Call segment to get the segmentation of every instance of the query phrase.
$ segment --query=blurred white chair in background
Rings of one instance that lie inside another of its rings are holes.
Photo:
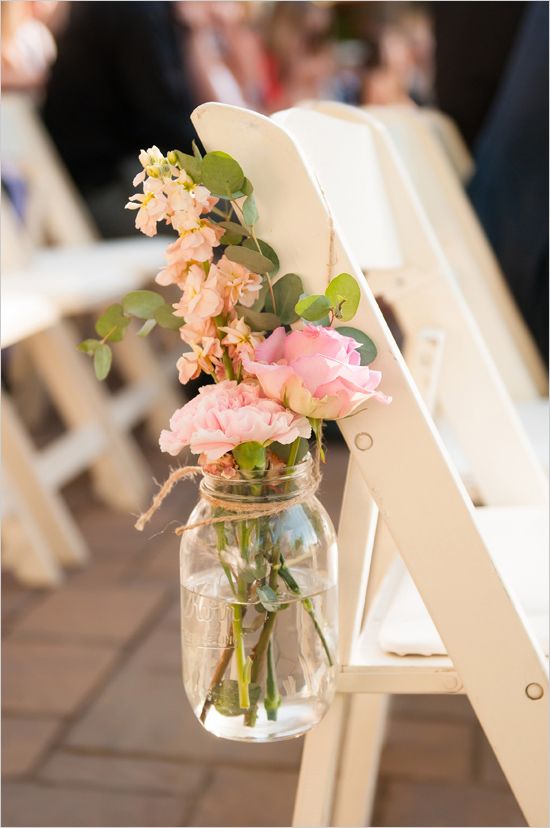
[[[415,111],[422,117],[434,136],[440,143],[455,173],[462,184],[466,185],[474,173],[475,163],[459,130],[452,118],[439,110],[423,107]]]
[[[87,548],[78,528],[57,490],[63,483],[67,464],[60,450],[64,438],[56,441],[41,452],[35,449],[8,394],[4,391],[2,402],[2,449],[4,462],[2,476],[2,532],[3,536],[2,565],[11,570],[25,585],[42,587],[56,585],[63,579],[61,565],[73,566],[83,563],[87,557]],[[2,349],[45,334],[54,327],[62,324],[56,306],[42,297],[30,296],[24,292],[14,293],[8,290],[2,292]],[[76,431],[73,436],[86,439],[88,435]]]
[[[346,132],[344,140],[330,146],[330,118],[313,112],[300,112],[314,151],[313,168],[305,165],[310,153],[292,111],[278,114],[285,130],[262,115],[222,105],[201,105],[192,117],[206,149],[223,145],[241,164],[253,182],[260,215],[258,226],[278,252],[282,271],[300,272],[307,292],[322,293],[329,279],[342,270],[353,274],[360,283],[361,301],[353,324],[370,333],[378,348],[376,367],[383,371],[384,390],[394,397],[391,406],[370,406],[338,423],[351,452],[340,523],[341,664],[337,698],[327,716],[306,738],[295,811],[294,825],[363,825],[376,780],[376,754],[380,741],[384,693],[466,693],[531,825],[543,824],[547,813],[546,707],[541,701],[549,686],[542,642],[535,637],[539,608],[547,616],[547,606],[525,606],[522,600],[541,595],[540,583],[547,579],[546,484],[538,466],[530,461],[528,445],[520,440],[512,459],[521,465],[523,448],[527,445],[523,478],[513,477],[499,488],[486,469],[484,481],[501,508],[473,509],[353,254],[348,249],[338,220],[340,216],[359,227],[354,192],[365,198],[382,177],[368,178],[358,172],[367,129]],[[386,534],[390,533],[431,613],[412,617],[400,591],[401,573],[391,571],[365,620],[365,590],[377,524],[377,501]],[[443,284],[458,300],[465,336],[472,333],[496,417],[509,420],[510,434],[518,432],[496,371],[439,253],[436,259],[445,279],[435,286],[434,302],[442,301]],[[438,248],[418,216],[407,216],[418,239],[415,247],[419,268]],[[333,167],[334,179],[349,197],[345,213],[341,212],[345,198],[334,202],[320,175],[325,198],[315,182],[312,169]],[[478,425],[488,438],[474,398],[465,412],[473,432]],[[390,206],[408,193],[393,173]],[[493,435],[485,452],[499,455],[498,434]],[[399,260],[403,251],[393,242],[386,259]],[[443,640],[423,621],[431,615]],[[520,561],[517,555],[518,540],[524,545]]]
[[[1,129],[3,162],[18,170],[27,186],[25,201],[25,228],[18,227],[16,233],[4,234],[4,280],[25,284],[27,289],[39,292],[54,301],[63,314],[96,313],[103,306],[117,300],[126,292],[144,287],[164,263],[163,253],[167,245],[167,239],[147,239],[139,236],[129,239],[99,241],[82,201],[65,171],[29,99],[23,95],[9,94],[3,97],[3,115]],[[120,426],[128,429],[145,417],[151,434],[156,438],[182,400],[166,373],[174,375],[173,354],[161,363],[146,340],[130,335],[114,348],[114,364],[126,383],[127,405],[118,404]]]

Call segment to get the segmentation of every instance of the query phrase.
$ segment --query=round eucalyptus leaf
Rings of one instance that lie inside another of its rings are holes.
[[[228,197],[232,194],[240,190],[244,182],[244,174],[238,162],[225,152],[215,151],[206,154],[202,160],[202,182],[214,195]]]
[[[343,321],[348,321],[352,319],[356,312],[359,305],[361,295],[360,288],[356,280],[351,274],[345,273],[341,273],[330,282],[325,292],[325,296],[329,299],[336,316]]]

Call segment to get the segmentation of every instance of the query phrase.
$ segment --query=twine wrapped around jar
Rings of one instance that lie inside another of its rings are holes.
[[[300,493],[282,502],[276,502],[259,505],[250,503],[232,503],[231,511],[235,514],[212,517],[190,524],[180,525],[174,530],[176,535],[180,536],[185,532],[203,526],[226,522],[233,522],[241,520],[245,517],[251,519],[277,514],[293,506],[304,502],[317,492],[322,478],[320,470],[320,454],[317,450],[315,457],[314,467],[310,482],[301,489]],[[191,478],[202,472],[201,466],[192,465],[174,469],[154,497],[150,507],[140,516],[134,525],[138,531],[142,531],[177,483],[184,479]],[[215,497],[201,488],[201,498],[207,501],[212,505],[223,508],[227,506],[226,502]]]

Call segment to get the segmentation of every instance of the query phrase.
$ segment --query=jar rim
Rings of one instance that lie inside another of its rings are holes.
[[[266,497],[289,498],[294,497],[296,493],[296,484],[307,481],[311,474],[312,466],[312,459],[310,453],[298,464],[283,467],[279,473],[263,470],[247,472],[247,478],[227,478],[221,475],[203,472],[203,478],[201,482],[201,488],[221,499],[232,501],[243,500],[241,499],[264,501]],[[269,491],[258,495],[250,491],[255,484],[261,483],[269,486]],[[278,487],[284,487],[283,491],[277,492]],[[295,484],[289,487],[284,485],[289,483]]]

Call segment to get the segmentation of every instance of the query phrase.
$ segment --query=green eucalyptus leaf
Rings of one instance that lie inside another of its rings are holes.
[[[322,295],[311,295],[304,297],[298,301],[295,307],[296,313],[305,320],[314,322],[323,319],[331,308],[331,304],[328,298]]]
[[[348,321],[352,319],[356,312],[359,305],[361,294],[359,285],[356,280],[351,274],[345,273],[341,273],[331,280],[325,292],[325,296],[329,299],[336,316],[343,321]]]
[[[269,612],[276,612],[282,608],[281,602],[277,594],[269,585],[265,584],[258,589],[257,593],[261,604]]]
[[[145,290],[138,290],[128,293],[122,300],[122,306],[126,314],[132,315],[140,319],[150,319],[155,317],[155,313],[165,302],[164,297],[155,291]]]
[[[360,343],[360,347],[358,350],[361,360],[361,365],[368,365],[377,357],[377,349],[375,343],[363,332],[353,327],[347,326],[340,326],[335,329],[342,335],[353,338]]]
[[[172,311],[171,306],[166,303],[164,303],[154,311],[154,321],[159,324],[163,328],[172,330],[176,330],[186,323],[184,319],[175,315]]]
[[[239,699],[239,686],[237,681],[232,679],[225,679],[212,689],[212,701],[216,709],[221,715],[228,716],[237,716],[242,715],[243,710],[240,706]],[[259,701],[261,689],[258,684],[251,683],[248,688],[251,707],[254,707]]]
[[[112,342],[121,341],[129,324],[130,320],[124,316],[123,306],[117,303],[109,306],[96,322],[95,327],[96,332],[101,338],[105,338]]]
[[[206,153],[202,161],[202,183],[209,189],[212,194],[226,198],[237,191],[240,190],[244,182],[244,174],[239,164],[231,156],[226,153],[218,151]]]
[[[225,246],[230,245],[238,245],[242,242],[243,236],[240,234],[234,233],[230,231],[226,231],[220,240],[220,243]]]
[[[193,140],[192,143],[192,148],[194,157],[199,161],[202,161],[203,156],[202,155],[195,140]]]
[[[272,285],[273,295],[275,300],[276,312],[282,324],[286,325],[297,321],[299,317],[296,311],[296,306],[303,294],[303,284],[301,279],[297,274],[289,273],[283,276]],[[265,312],[273,312],[273,304],[271,294],[268,290],[265,300]]]
[[[271,331],[280,326],[280,320],[275,314],[269,313],[258,312],[243,306],[237,305],[235,309],[240,317],[243,317],[249,326],[255,331]]]
[[[254,189],[252,184],[249,179],[245,177],[244,181],[241,187],[241,189],[244,194],[244,195],[249,196],[252,194]]]
[[[227,258],[244,266],[254,273],[272,272],[274,266],[271,260],[257,251],[252,249],[247,246],[241,246],[229,245],[224,252]]]
[[[251,307],[247,310],[259,312],[264,308],[267,292],[268,294],[268,286],[267,281],[265,278],[259,291],[258,297]]]
[[[218,222],[218,225],[222,227],[227,231],[247,237],[250,236],[250,231],[243,226],[239,223],[233,221],[226,220]]]
[[[202,170],[202,162],[193,155],[186,154],[178,150],[174,150],[167,154],[169,162],[184,170],[192,178],[194,182],[198,182],[201,180]]]
[[[258,245],[263,256],[264,256],[272,262],[273,267],[269,272],[271,277],[275,277],[279,271],[280,263],[277,254],[271,246],[261,239],[253,240],[255,239],[249,238],[243,243],[243,246],[252,250],[257,251],[257,245]]]
[[[155,319],[147,319],[137,333],[137,335],[141,337],[145,337],[153,330],[157,323]]]
[[[112,362],[112,352],[110,347],[105,344],[101,344],[95,349],[94,356],[94,368],[95,374],[98,380],[104,380],[109,373]]]
[[[243,207],[243,216],[245,223],[249,226],[253,226],[258,220],[259,216],[255,200],[253,194],[247,196],[244,202]]]
[[[93,354],[98,347],[102,344],[99,340],[95,339],[86,339],[78,344],[77,349],[81,352],[89,354]]]

